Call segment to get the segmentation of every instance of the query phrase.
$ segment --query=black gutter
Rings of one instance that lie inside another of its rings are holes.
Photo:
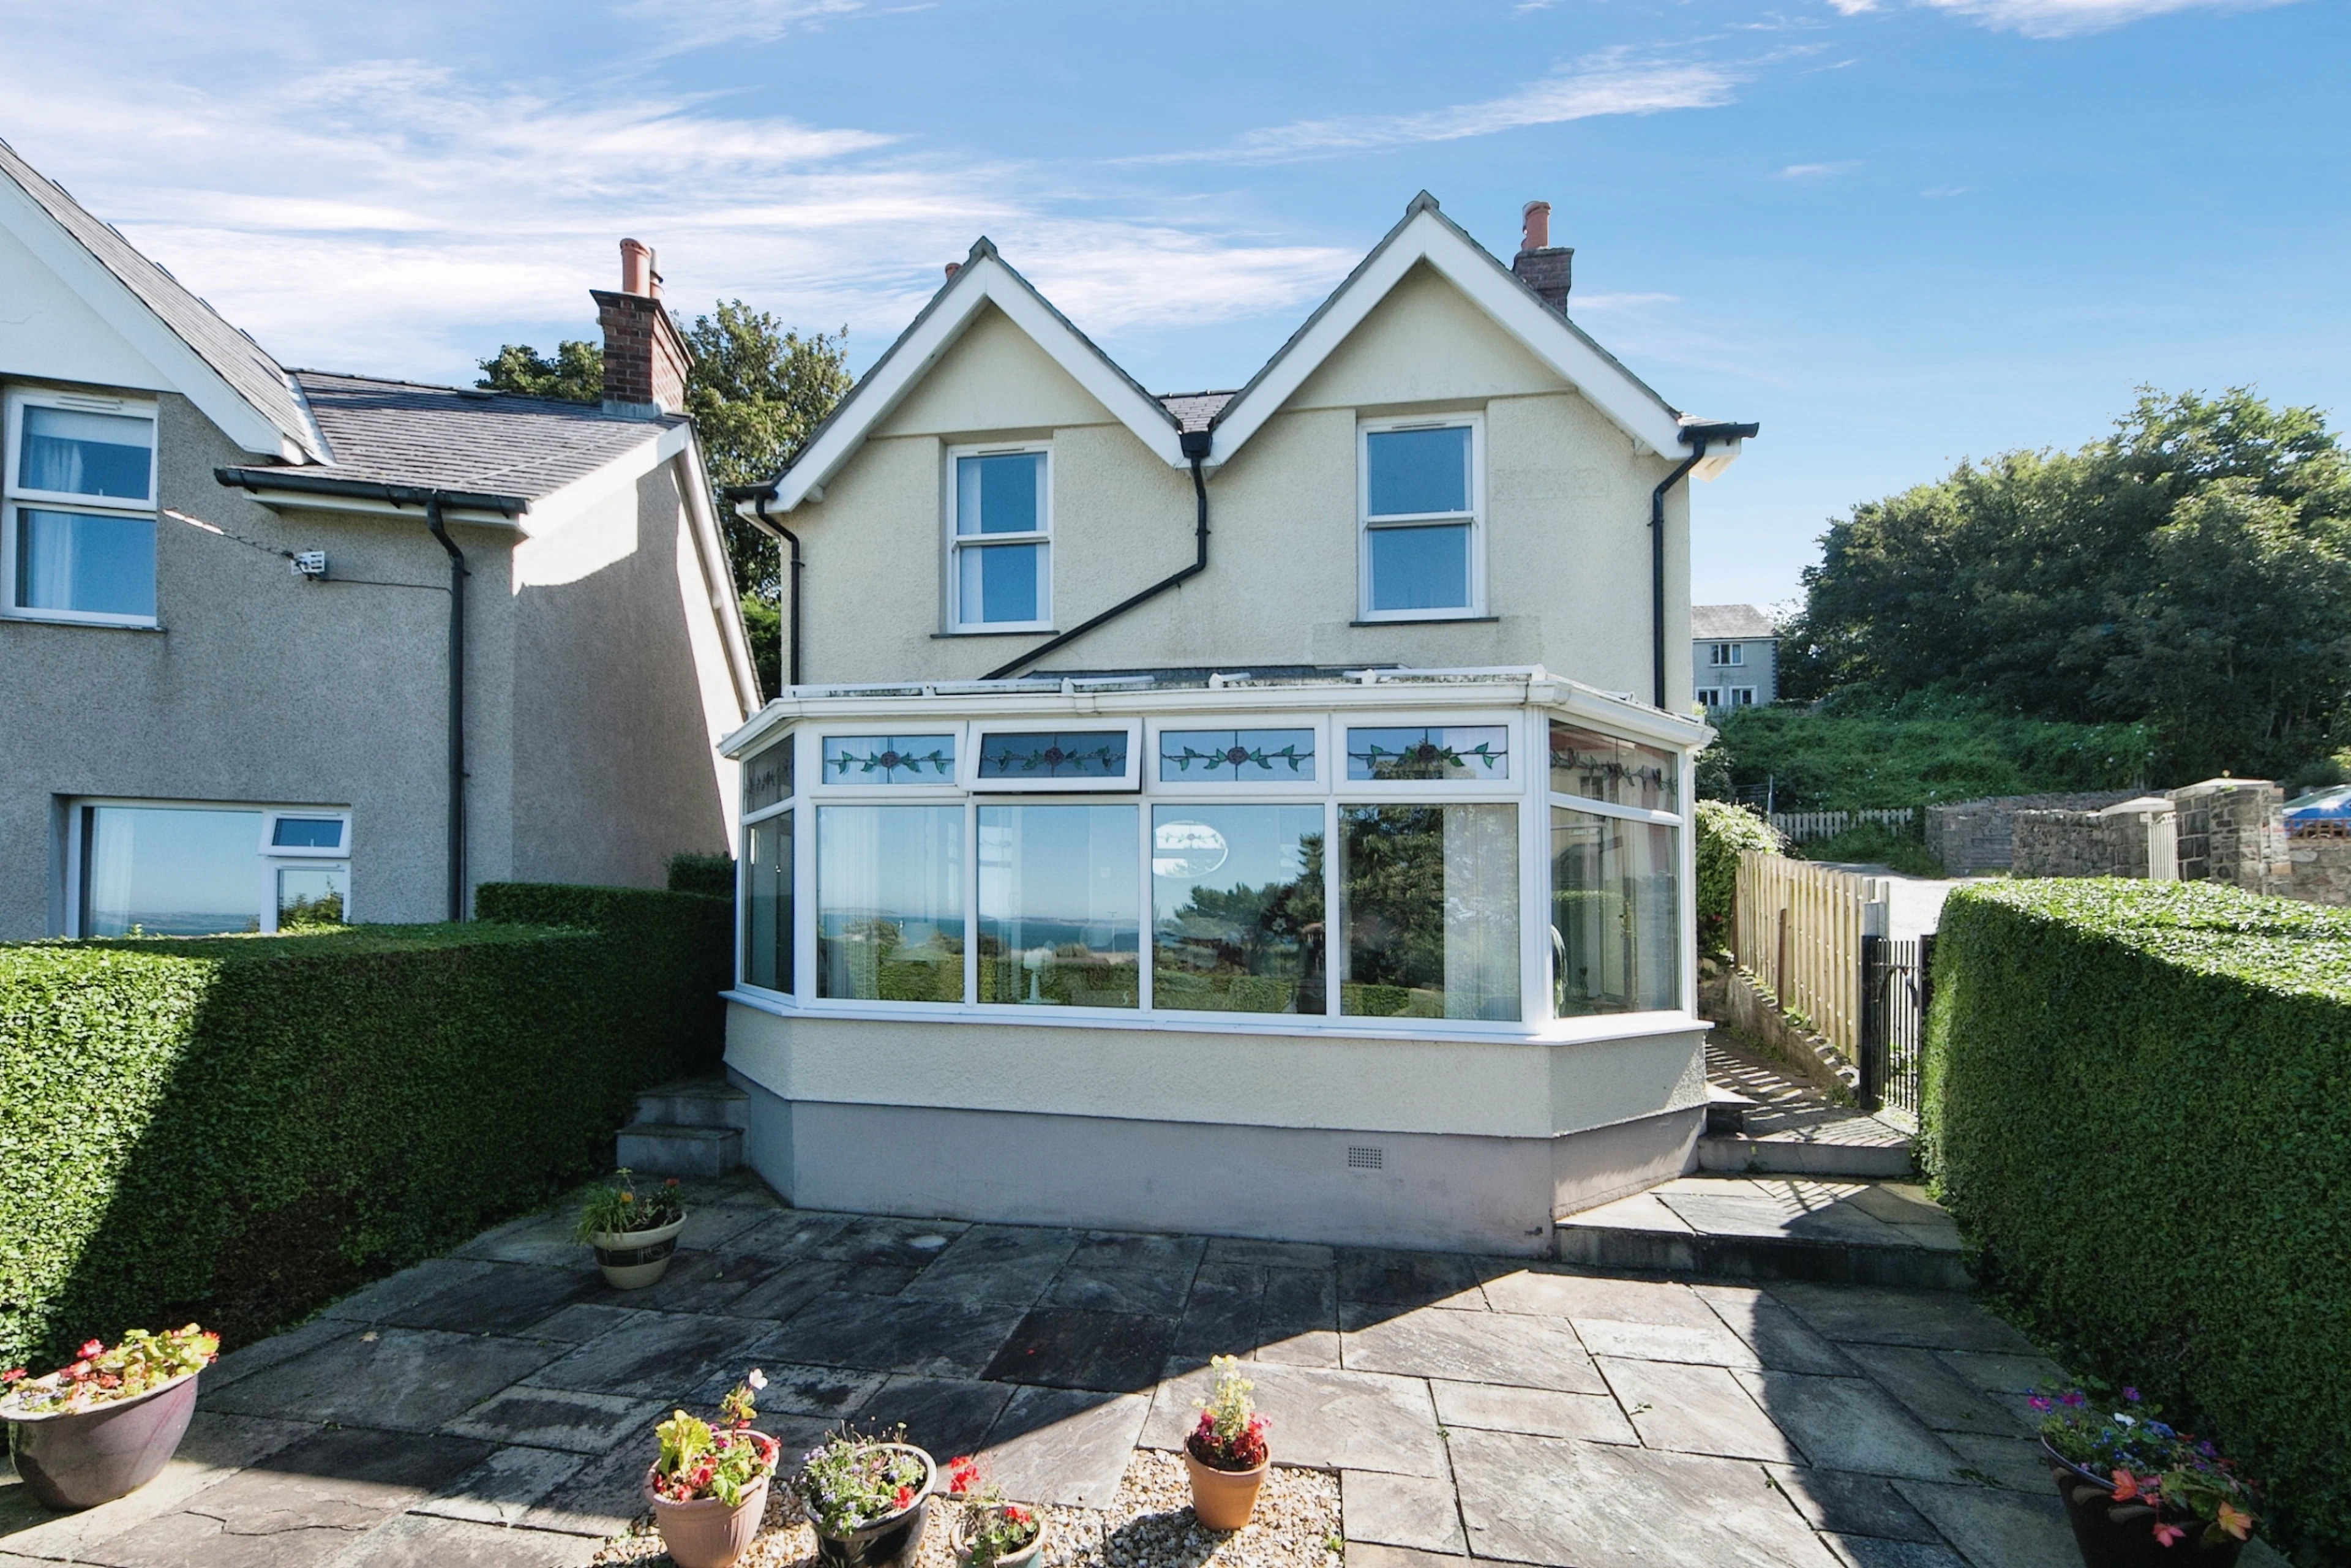
[[[444,508],[496,511],[511,517],[528,509],[526,498],[246,468],[221,467],[214,470],[217,483],[256,493],[268,491],[379,500],[396,506],[418,506],[423,508],[426,527],[449,557],[451,575],[448,640],[447,750],[447,919],[455,924],[466,918],[466,773],[465,749],[465,584],[469,573],[465,556],[446,530]]]
[[[1192,563],[1069,631],[987,673],[982,680],[1005,679],[1021,668],[1205,570],[1208,561],[1209,510],[1202,465],[1213,447],[1210,431],[1182,431],[1180,437],[1182,454],[1188,459],[1196,495],[1196,559]]]
[[[769,515],[767,508],[776,493],[773,482],[759,485],[726,486],[720,493],[724,499],[736,502],[753,500],[758,524],[789,545],[790,603],[789,616],[787,685],[795,686],[800,683],[802,674],[801,586],[804,563],[800,541],[796,534]]]
[[[1691,454],[1674,467],[1653,489],[1649,525],[1652,532],[1652,603],[1654,706],[1668,712],[1667,662],[1665,519],[1665,497],[1705,455],[1709,440],[1739,440],[1759,434],[1760,423],[1717,423],[1684,425],[1680,439],[1692,447]]]

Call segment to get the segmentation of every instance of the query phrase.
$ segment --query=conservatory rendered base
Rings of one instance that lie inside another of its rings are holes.
[[[886,1022],[772,1017],[738,1005],[730,1009],[729,1074],[752,1096],[745,1155],[760,1176],[798,1207],[1093,1228],[1200,1232],[1295,1241],[1551,1255],[1553,1218],[1618,1198],[1685,1172],[1703,1122],[1702,1025],[1567,1045],[1521,1042],[1311,1040],[1237,1034],[1223,1040],[1290,1094],[1241,1095],[1242,1103],[1295,1099],[1320,1066],[1352,1068],[1318,1126],[1240,1121],[1214,1069],[1169,1033],[978,1026],[941,1020],[910,1032]],[[935,1103],[953,1088],[909,1059],[936,1051],[967,1071],[974,1055],[998,1057],[994,1082],[1025,1076],[1011,1059],[1077,1050],[1096,1059],[1092,1070],[1053,1075],[1071,1094],[1036,1093],[1051,1110]],[[908,1092],[842,1094],[842,1048]],[[1511,1115],[1493,1098],[1530,1071],[1566,1083],[1524,1082]],[[1189,1084],[1209,1119],[1189,1119],[1167,1101]],[[1343,1115],[1382,1110],[1388,1101],[1416,1106],[1418,1114]],[[1483,1112],[1491,1132],[1460,1126]],[[1125,1114],[1092,1103],[1123,1101]]]

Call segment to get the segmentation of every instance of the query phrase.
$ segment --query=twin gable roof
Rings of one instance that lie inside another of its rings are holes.
[[[785,511],[813,498],[991,304],[1006,315],[1145,445],[1173,466],[1186,465],[1179,436],[1204,428],[1213,434],[1209,467],[1229,460],[1417,265],[1428,265],[1649,453],[1677,455],[1696,428],[1709,434],[1709,470],[1735,456],[1742,430],[1702,425],[1674,408],[1440,211],[1437,199],[1423,191],[1402,218],[1239,392],[1153,396],[1071,324],[984,238],[775,482],[775,504]]]

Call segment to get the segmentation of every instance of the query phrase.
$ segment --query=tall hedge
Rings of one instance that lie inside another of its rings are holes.
[[[1700,952],[1715,951],[1729,946],[1735,901],[1738,858],[1742,850],[1781,853],[1787,841],[1767,821],[1750,808],[1716,800],[1701,800],[1696,802],[1697,833],[1695,854],[1697,880],[1696,900]]]
[[[727,952],[723,901],[654,892],[481,888],[486,908],[545,911],[544,923],[331,928],[280,936],[48,942],[0,946],[0,1365],[50,1363],[80,1338],[197,1319],[236,1343],[279,1328],[355,1285],[451,1247],[487,1225],[531,1208],[605,1166],[637,1092],[660,1080],[710,1067],[718,1045],[714,976]]]
[[[1979,1276],[2023,1312],[2029,1324],[2105,1375],[2149,1387],[2181,1413],[2195,1413],[2291,1512],[2295,1531],[2351,1545],[2351,915],[2210,885],[2085,880],[1978,884],[1954,891],[1942,914],[1926,1058],[1925,1161],[1980,1259]]]

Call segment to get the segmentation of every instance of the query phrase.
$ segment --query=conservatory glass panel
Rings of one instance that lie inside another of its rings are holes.
[[[946,734],[827,737],[822,743],[822,779],[830,784],[952,783],[955,777],[955,736]]]
[[[1552,931],[1553,1004],[1557,1016],[1672,1009],[1679,1005],[1676,829],[1553,806],[1552,812]]]
[[[1123,805],[988,805],[978,808],[979,1001],[1036,1005],[1133,1008],[1138,1005],[1141,896],[1138,854],[1138,807]]]
[[[787,994],[794,990],[794,924],[793,919],[794,813],[787,811],[753,824],[748,830],[745,871],[744,954],[742,977],[745,984]]]
[[[789,736],[745,761],[743,767],[745,811],[752,812],[789,799],[793,793],[793,738]]]
[[[1322,1015],[1325,1003],[1324,827],[1322,808],[1319,805],[1163,805],[1154,810],[1154,1004],[1156,1009]]]
[[[1509,1020],[1520,1017],[1518,807],[1502,803],[1416,806],[1352,806],[1342,809],[1340,884],[1343,940],[1341,1011],[1348,1015]]]
[[[817,925],[818,993],[822,997],[898,1001],[960,1002],[964,993],[964,810],[961,806],[820,806],[817,815]]]
[[[1347,778],[1357,780],[1503,780],[1509,779],[1509,729],[1505,726],[1417,727],[1351,727],[1347,732]]]
[[[1165,730],[1158,737],[1158,778],[1165,782],[1181,782],[1217,780],[1251,782],[1315,780],[1315,732],[1311,728],[1269,729]]]
[[[1003,732],[985,734],[979,742],[977,777],[981,779],[1119,779],[1126,776],[1130,736],[1123,729],[1110,731],[1050,732]]]
[[[1679,758],[1676,754],[1554,720],[1549,724],[1550,789],[1554,793],[1582,797],[1622,806],[1671,812],[1678,810],[1677,779]]]

